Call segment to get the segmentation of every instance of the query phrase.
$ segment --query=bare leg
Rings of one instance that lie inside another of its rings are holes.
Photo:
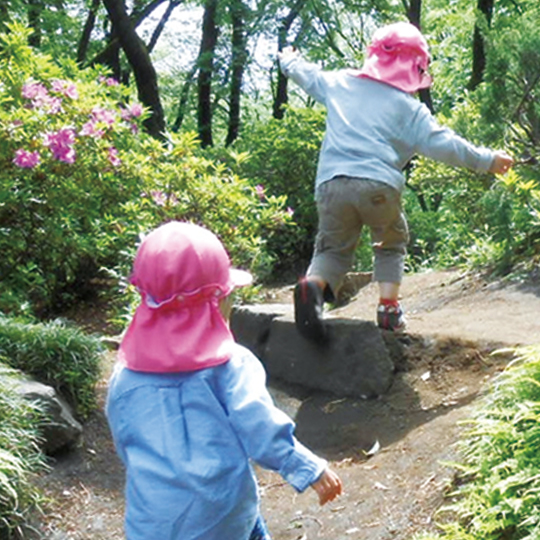
[[[324,279],[319,276],[315,275],[309,275],[304,278],[308,281],[313,282],[314,282],[324,291],[327,285],[327,283]]]
[[[380,299],[388,300],[397,301],[399,297],[399,292],[401,283],[379,282]]]

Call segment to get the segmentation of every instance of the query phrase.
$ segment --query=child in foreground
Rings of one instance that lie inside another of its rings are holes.
[[[513,163],[513,158],[504,152],[476,147],[450,130],[439,125],[426,106],[412,96],[417,92],[432,85],[428,71],[430,57],[426,40],[417,28],[410,23],[400,22],[381,28],[374,34],[365,63],[360,70],[323,71],[319,66],[303,60],[296,50],[288,48],[279,54],[281,70],[307,93],[326,107],[327,115],[325,136],[320,153],[315,185],[319,226],[312,259],[306,275],[296,286],[294,295],[296,323],[299,331],[307,338],[317,341],[326,340],[326,330],[322,320],[322,303],[335,299],[343,279],[352,266],[356,246],[364,225],[370,227],[374,254],[374,281],[378,282],[380,298],[377,314],[378,325],[385,330],[402,331],[406,326],[399,300],[399,292],[404,270],[404,263],[409,236],[407,222],[401,207],[401,196],[405,182],[402,170],[415,154],[419,154],[448,164],[496,174],[506,173]]]
[[[324,460],[316,456],[296,439],[292,420],[274,405],[265,385],[265,372],[260,362],[250,351],[235,343],[228,324],[228,313],[232,289],[251,283],[250,274],[232,268],[224,247],[213,233],[194,224],[171,222],[157,228],[144,239],[136,254],[131,281],[140,292],[141,301],[120,346],[117,365],[111,378],[107,400],[106,412],[116,449],[126,468],[126,495],[125,533],[128,540],[271,540],[260,511],[257,483],[251,463],[276,471],[300,493],[310,486],[317,492],[321,506],[342,494],[342,482]]]

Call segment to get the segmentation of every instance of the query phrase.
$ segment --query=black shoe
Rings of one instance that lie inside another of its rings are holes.
[[[327,338],[327,334],[326,329],[322,320],[323,306],[324,301],[322,289],[314,282],[303,278],[296,286],[294,292],[295,321],[297,329],[305,338],[321,344],[325,342]]]

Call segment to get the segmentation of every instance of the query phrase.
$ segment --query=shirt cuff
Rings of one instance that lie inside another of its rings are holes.
[[[327,461],[316,456],[304,446],[297,442],[295,447],[295,451],[291,453],[279,472],[284,479],[294,488],[301,493],[304,491],[320,477],[328,465]]]

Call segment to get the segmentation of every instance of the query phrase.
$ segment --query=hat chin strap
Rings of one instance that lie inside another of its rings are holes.
[[[168,298],[162,301],[157,301],[147,292],[139,290],[145,304],[152,309],[157,309],[175,303],[180,308],[185,308],[205,302],[221,298],[230,294],[232,288],[219,285],[211,284],[202,287],[194,291],[186,293],[175,294]]]

